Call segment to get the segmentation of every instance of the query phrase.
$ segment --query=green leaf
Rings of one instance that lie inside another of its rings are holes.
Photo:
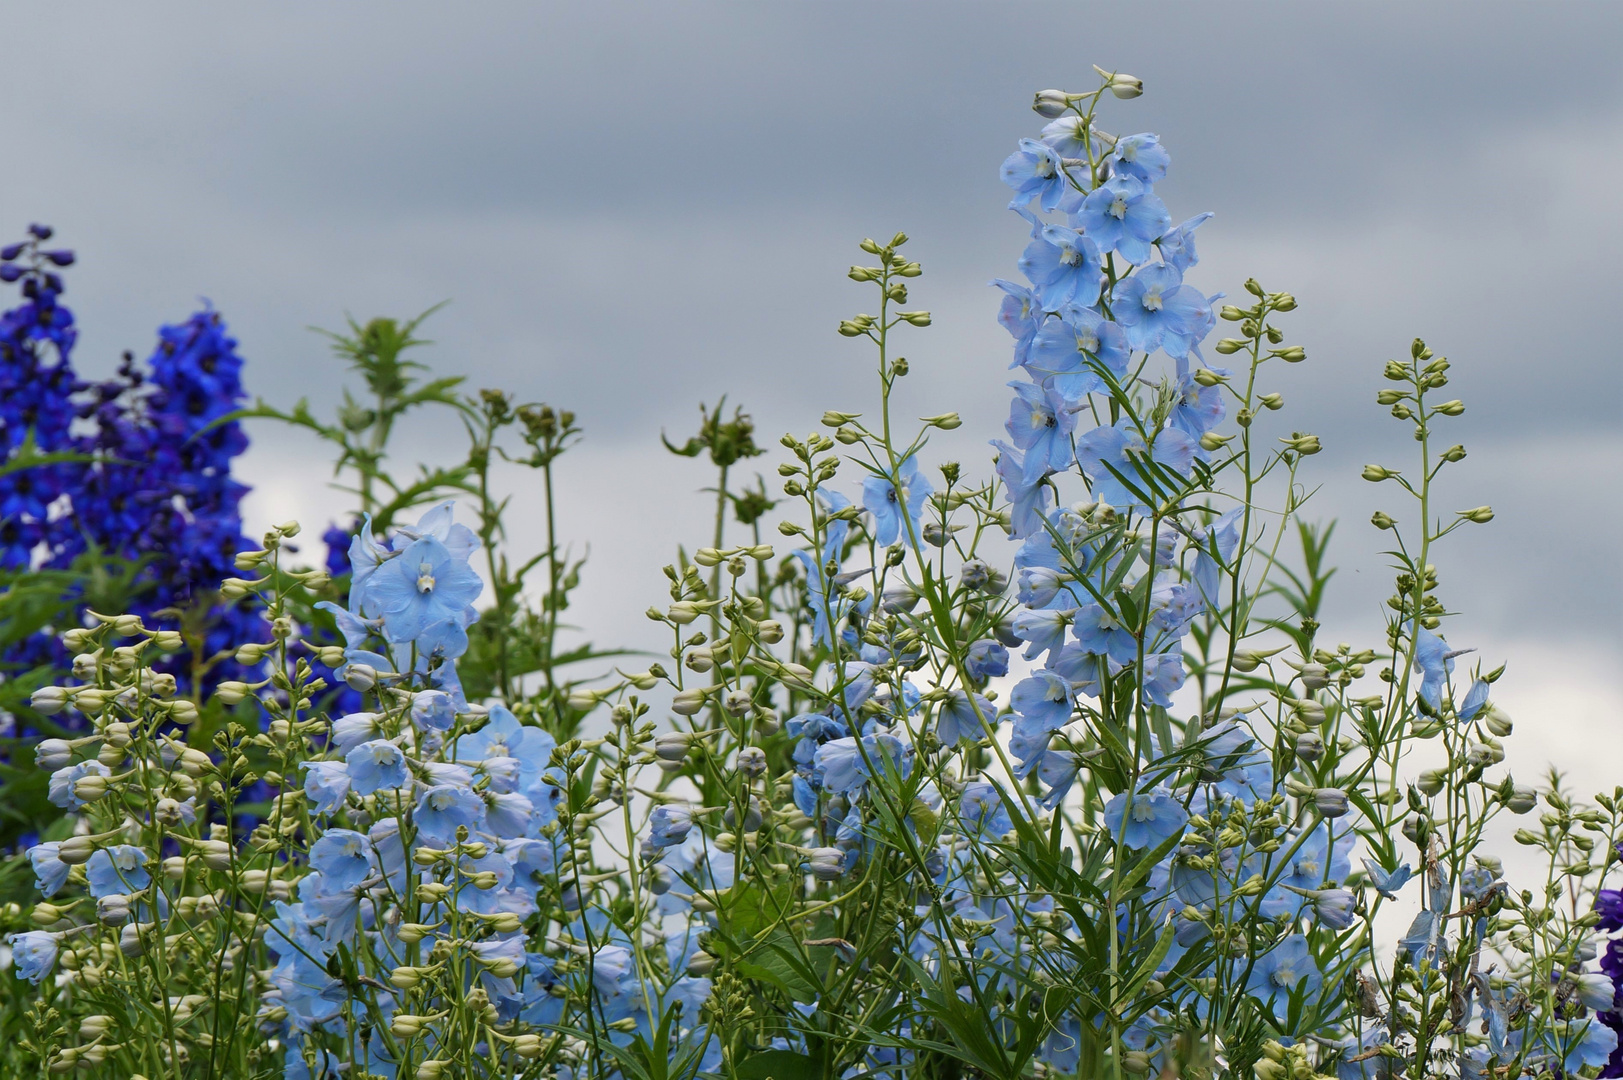
[[[769,1050],[753,1054],[738,1063],[732,1074],[740,1080],[821,1080],[823,1074],[822,1063],[815,1057],[788,1050]]]

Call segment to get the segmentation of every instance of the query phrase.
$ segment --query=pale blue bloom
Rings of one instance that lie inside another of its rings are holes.
[[[964,664],[966,672],[971,679],[982,681],[995,677],[1001,677],[1008,674],[1008,651],[1002,644],[993,639],[980,639],[971,644],[967,651]]]
[[[60,947],[60,935],[43,931],[29,931],[7,935],[6,939],[12,950],[13,963],[18,977],[27,979],[36,986],[54,968]]]
[[[959,800],[959,819],[974,832],[990,836],[1001,836],[1012,830],[1013,825],[1007,806],[1001,793],[993,784],[983,781],[972,781],[965,784]]]
[[[395,642],[412,641],[429,625],[453,618],[467,624],[476,616],[471,607],[482,591],[483,583],[465,560],[455,557],[444,544],[428,535],[412,542],[394,558],[378,567],[362,588],[361,612],[383,619],[385,636]]]
[[[1205,212],[1187,220],[1159,238],[1157,244],[1163,261],[1184,273],[1199,261],[1195,243],[1195,230],[1214,215],[1210,212]]]
[[[1068,404],[1077,405],[1089,394],[1103,389],[1104,383],[1098,371],[1100,365],[1118,382],[1125,377],[1130,359],[1130,350],[1123,328],[1091,308],[1070,304],[1061,309],[1056,317],[1050,317],[1040,326],[1032,338],[1023,364],[1032,378],[1053,388]]]
[[[111,895],[131,894],[145,889],[151,882],[151,875],[144,867],[148,860],[147,852],[129,844],[96,849],[85,865],[88,888],[95,899]]]
[[[1023,455],[1015,448],[995,439],[992,444],[999,452],[995,468],[1003,483],[1011,517],[1012,535],[1017,539],[1032,535],[1042,528],[1043,514],[1049,502],[1051,488],[1045,483],[1026,480]]]
[[[89,776],[107,777],[111,775],[110,770],[99,762],[92,760],[71,765],[53,772],[48,781],[48,801],[65,810],[77,810],[87,804],[74,792],[74,785],[80,780]]]
[[[413,723],[422,730],[446,731],[455,723],[456,712],[454,704],[450,695],[440,690],[423,690],[413,695],[411,713]],[[465,641],[466,635],[458,626],[458,632],[462,633]],[[453,622],[444,625],[455,625]]]
[[[969,694],[962,690],[953,690],[938,707],[936,733],[937,737],[944,746],[951,746],[966,738],[977,740],[984,734],[981,718],[985,719],[987,725],[995,727],[998,722],[996,709],[986,698],[978,694]]]
[[[898,465],[898,480],[901,486],[901,497],[889,479],[881,475],[870,475],[863,482],[863,507],[873,515],[875,541],[881,546],[890,546],[902,532],[902,515],[904,511],[911,524],[910,534],[916,536],[920,529],[919,518],[925,501],[934,489],[928,479],[921,473],[915,456],[910,455]]]
[[[45,898],[49,898],[55,895],[67,881],[72,868],[59,858],[60,842],[50,841],[30,847],[27,853],[36,877],[36,886]]]
[[[1018,150],[1006,159],[1000,170],[1002,181],[1016,192],[1009,205],[1011,209],[1019,209],[1036,198],[1044,212],[1053,211],[1065,198],[1069,185],[1060,157],[1053,149],[1035,140],[1021,138]]]
[[[350,750],[345,759],[352,789],[358,795],[368,795],[380,789],[397,789],[407,782],[408,776],[406,759],[402,750],[390,741],[381,739],[363,743]]]
[[[1116,287],[1112,312],[1124,329],[1128,342],[1135,349],[1149,353],[1163,347],[1173,357],[1185,357],[1197,336],[1202,335],[1210,314],[1210,303],[1197,289],[1183,284],[1181,271],[1167,264],[1153,264],[1142,267]]]
[[[350,789],[350,775],[345,763],[334,761],[306,761],[302,764],[306,772],[304,792],[312,810],[317,816],[331,814],[343,803]]]
[[[1076,423],[1075,413],[1058,393],[1029,383],[1011,382],[1010,386],[1016,393],[1005,427],[1014,445],[1024,453],[1025,481],[1034,483],[1042,479],[1048,472],[1066,470],[1074,459],[1070,437]]]
[[[1369,859],[1364,859],[1363,865],[1372,887],[1383,896],[1389,899],[1395,899],[1395,894],[1415,875],[1407,862],[1389,872],[1385,870],[1377,863]]]
[[[671,847],[682,843],[687,837],[693,825],[693,807],[686,805],[673,804],[656,807],[650,818],[650,843],[657,848]]]
[[[322,875],[323,891],[330,892],[352,888],[366,879],[371,872],[375,856],[372,844],[366,835],[348,829],[329,829],[311,846],[309,858],[311,868]]]
[[[1100,252],[1117,251],[1130,263],[1141,264],[1149,261],[1152,242],[1165,233],[1172,222],[1164,205],[1140,179],[1118,174],[1088,194],[1072,219],[1072,224],[1083,231],[1098,247]]]
[[[1322,976],[1308,950],[1306,938],[1299,933],[1286,938],[1272,950],[1256,960],[1247,986],[1251,994],[1269,1005],[1277,1017],[1283,1018],[1287,1012],[1289,996],[1300,986],[1305,986],[1305,992],[1310,999],[1322,986]]]
[[[1135,177],[1148,185],[1156,183],[1165,177],[1170,161],[1169,153],[1161,145],[1156,134],[1143,133],[1119,137],[1111,154],[1112,170],[1115,174]]]
[[[1197,443],[1185,433],[1175,428],[1166,428],[1154,434],[1152,446],[1146,447],[1144,435],[1129,418],[1113,426],[1092,428],[1078,440],[1076,453],[1095,498],[1120,508],[1145,505],[1139,494],[1162,501],[1176,488],[1176,477],[1188,477],[1193,467]],[[1137,492],[1127,489],[1130,482]]]
[[[427,837],[446,844],[454,839],[458,827],[476,828],[483,820],[486,810],[483,800],[469,788],[453,784],[443,784],[427,788],[419,798],[416,808],[415,821],[420,831]]]
[[[1001,289],[1005,294],[999,309],[998,320],[1015,339],[1014,359],[1010,367],[1019,366],[1025,362],[1028,350],[1043,318],[1043,312],[1034,293],[1027,287],[1001,279],[996,279],[990,283]]]
[[[1130,795],[1124,791],[1107,802],[1103,819],[1113,835],[1131,848],[1151,848],[1182,832],[1188,821],[1188,813],[1175,797],[1159,788]]]
[[[1100,251],[1093,240],[1072,229],[1057,225],[1045,225],[1028,245],[1018,263],[1019,270],[1033,282],[1043,311],[1056,311],[1066,304],[1091,305],[1098,301],[1103,273]]]

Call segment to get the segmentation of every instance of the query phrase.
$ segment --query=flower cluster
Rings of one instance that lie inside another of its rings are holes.
[[[74,263],[72,252],[42,248],[53,232],[36,224],[28,241],[0,249],[0,279],[19,282],[25,302],[0,317],[0,397],[6,402],[0,424],[8,457],[31,452],[56,458],[0,476],[0,564],[15,570],[67,570],[90,560],[124,562],[135,571],[126,607],[150,619],[165,611],[187,611],[199,654],[207,656],[263,636],[256,613],[212,595],[238,550],[248,546],[241,534],[240,502],[247,489],[231,475],[232,460],[246,449],[246,436],[231,415],[242,404],[241,360],[220,316],[207,308],[181,324],[160,328],[159,343],[143,370],[128,353],[114,378],[88,383],[75,375],[71,357],[77,334],[72,313],[60,300],[64,285],[57,269]],[[66,661],[45,634],[14,647],[6,662],[19,667]],[[210,670],[211,682],[241,673],[229,663]],[[184,689],[196,675],[187,663],[173,665]]]

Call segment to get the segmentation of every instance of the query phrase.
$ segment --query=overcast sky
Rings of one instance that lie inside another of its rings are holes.
[[[1322,517],[1340,517],[1335,630],[1375,645],[1385,575],[1368,514],[1391,493],[1357,480],[1364,461],[1400,464],[1414,444],[1374,401],[1382,362],[1420,334],[1454,361],[1452,389],[1469,407],[1449,431],[1472,455],[1446,478],[1448,508],[1493,503],[1499,520],[1463,534],[1439,555],[1452,639],[1512,665],[1496,696],[1519,718],[1524,753],[1570,762],[1586,787],[1623,779],[1623,578],[1618,561],[1623,394],[1617,374],[1623,229],[1623,8],[1615,4],[991,4],[898,3],[390,4],[8,5],[0,16],[6,53],[0,234],[48,220],[81,256],[68,288],[83,329],[77,362],[97,373],[209,297],[240,337],[250,391],[278,404],[330,400],[345,379],[310,328],[452,302],[427,325],[437,369],[576,410],[588,441],[565,465],[566,536],[593,549],[577,613],[598,641],[647,641],[639,611],[662,594],[658,568],[679,540],[705,540],[704,468],[659,449],[658,433],[688,434],[699,402],[728,393],[753,413],[767,445],[783,430],[810,431],[824,408],[863,409],[871,397],[869,355],[832,332],[837,320],[872,305],[843,275],[860,237],[906,230],[926,271],[913,296],[937,321],[911,343],[907,409],[963,412],[966,425],[936,449],[980,468],[1005,415],[1007,346],[987,279],[1012,275],[1026,233],[996,176],[1001,158],[1042,123],[1027,107],[1034,89],[1090,87],[1092,62],[1140,75],[1147,95],[1106,107],[1107,130],[1159,132],[1175,159],[1161,192],[1176,220],[1210,209],[1194,284],[1235,294],[1249,275],[1301,299],[1285,326],[1310,361],[1267,376],[1290,404],[1272,423],[1320,434],[1327,449],[1309,465]],[[301,436],[258,424],[244,466],[251,528],[294,516],[320,527],[346,505],[322,486],[320,449]],[[539,517],[529,488],[516,501],[517,546],[537,544]],[[446,428],[406,432],[413,454],[451,454]]]

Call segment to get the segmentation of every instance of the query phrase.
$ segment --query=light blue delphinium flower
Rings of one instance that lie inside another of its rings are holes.
[[[1055,731],[1063,727],[1070,721],[1073,699],[1070,683],[1051,671],[1039,670],[1015,685],[1010,695],[1010,706],[1018,716],[1017,725],[1025,730]]]
[[[1242,506],[1226,512],[1210,525],[1192,530],[1189,543],[1197,552],[1192,578],[1205,602],[1215,610],[1221,610],[1220,575],[1224,567],[1232,568],[1233,559],[1239,544],[1244,511]]]
[[[1151,789],[1130,795],[1124,792],[1113,797],[1105,806],[1104,819],[1111,832],[1127,846],[1134,848],[1151,848],[1182,832],[1188,820],[1188,814],[1176,798],[1163,790]]]
[[[870,776],[870,765],[881,770],[895,768],[904,778],[911,770],[913,750],[888,732],[862,736],[860,751],[855,737],[837,739],[820,746],[814,754],[814,765],[822,777],[822,785],[826,790],[853,797],[860,794]]]
[[[1159,238],[1157,244],[1163,261],[1182,272],[1186,272],[1199,261],[1195,243],[1195,230],[1214,215],[1210,212],[1205,212],[1185,221]]]
[[[311,868],[322,875],[324,890],[328,892],[352,888],[366,879],[372,871],[375,855],[372,844],[366,835],[348,829],[330,829],[311,846],[309,860]]]
[[[1145,700],[1165,708],[1172,706],[1172,694],[1183,685],[1186,679],[1182,650],[1174,649],[1170,651],[1157,653],[1145,657],[1142,674],[1141,690]]]
[[[1305,982],[1306,993],[1310,997],[1317,992],[1322,983],[1322,976],[1309,953],[1306,938],[1299,933],[1286,938],[1270,952],[1257,959],[1248,982],[1248,989],[1253,996],[1267,1003],[1278,1017],[1285,1017],[1290,994]]]
[[[901,496],[891,481],[884,476],[870,475],[863,482],[863,506],[874,517],[874,539],[881,546],[890,546],[903,532],[903,512],[911,523],[911,535],[918,535],[920,514],[925,501],[935,489],[921,471],[914,455],[910,455],[898,465],[898,479],[901,485]]]
[[[1157,135],[1148,132],[1119,137],[1111,153],[1112,171],[1118,175],[1133,176],[1148,185],[1152,185],[1164,178],[1170,163],[1170,155],[1160,143]]]
[[[1183,284],[1181,273],[1174,267],[1164,264],[1152,264],[1142,267],[1116,287],[1112,312],[1125,331],[1128,342],[1135,349],[1148,353],[1164,347],[1174,357],[1185,356],[1196,335],[1201,332],[1210,313],[1209,301],[1196,289]]]
[[[1221,386],[1203,386],[1195,380],[1192,374],[1184,373],[1178,377],[1175,386],[1177,397],[1168,420],[1173,426],[1197,439],[1214,428],[1225,418],[1225,407]],[[1218,375],[1230,374],[1227,369],[1213,369]]]
[[[1066,304],[1091,305],[1098,301],[1103,273],[1100,251],[1093,240],[1072,229],[1057,225],[1044,225],[1028,245],[1018,263],[1018,267],[1034,285],[1043,311],[1057,311]]]
[[[985,781],[971,781],[965,784],[959,800],[960,819],[965,826],[975,833],[994,837],[1006,834],[1013,828],[1012,821],[1002,795],[994,785]]]
[[[136,893],[144,889],[151,883],[151,875],[144,867],[148,860],[148,854],[140,848],[130,845],[116,845],[108,848],[99,848],[92,854],[85,867],[88,886],[92,896],[98,898],[111,895]]]
[[[6,941],[11,946],[13,964],[18,977],[27,979],[36,986],[54,969],[60,948],[61,935],[44,931],[29,931],[7,935]]]
[[[48,781],[48,801],[65,810],[77,810],[87,804],[75,793],[75,785],[84,778],[93,776],[105,778],[111,776],[111,771],[98,761],[87,761],[71,765],[53,772]]]
[[[990,284],[1002,290],[1005,294],[1000,306],[998,320],[1015,340],[1014,357],[1009,367],[1017,367],[1025,363],[1029,347],[1040,326],[1044,314],[1036,296],[1030,288],[1002,279],[994,279]]]
[[[363,743],[348,752],[345,759],[350,781],[351,790],[360,795],[372,794],[380,789],[396,789],[405,784],[408,777],[406,758],[402,750],[390,741],[379,739]]]
[[[984,717],[987,725],[993,726],[997,725],[997,711],[990,701],[978,694],[971,695],[960,689],[948,692],[948,697],[937,706],[936,736],[944,746],[952,746],[964,739],[978,740],[985,732],[980,718]]]
[[[1474,649],[1450,650],[1447,642],[1431,630],[1421,627],[1416,635],[1414,665],[1421,670],[1423,677],[1418,694],[1434,710],[1440,708],[1442,692],[1454,667],[1454,658],[1474,651]]]
[[[996,677],[1002,677],[1008,675],[1008,649],[994,639],[979,639],[971,644],[966,654],[965,669],[970,678],[981,681]]]
[[[1136,661],[1138,645],[1136,636],[1100,604],[1090,603],[1076,611],[1072,625],[1073,634],[1081,648],[1090,653],[1107,656],[1118,663],[1125,664]]]
[[[455,707],[450,695],[440,690],[423,690],[414,694],[412,699],[411,714],[413,723],[421,730],[443,731],[448,730],[455,721]]]
[[[454,839],[457,827],[465,826],[473,830],[483,820],[486,810],[483,800],[469,788],[456,784],[442,784],[427,788],[417,802],[415,819],[419,830],[426,836],[443,843]]]
[[[650,833],[649,842],[656,848],[672,847],[682,843],[687,837],[693,825],[693,807],[681,804],[671,804],[656,807],[650,818]]]
[[[1007,158],[1001,167],[1000,174],[1004,183],[1014,190],[1015,195],[1008,206],[1012,209],[1020,209],[1036,198],[1044,212],[1051,212],[1065,200],[1069,187],[1060,156],[1047,145],[1032,139],[1020,139],[1018,150]]]
[[[518,790],[529,798],[545,816],[548,806],[556,806],[556,792],[562,785],[561,773],[550,765],[552,753],[556,747],[556,739],[542,728],[524,724],[505,706],[495,705],[490,708],[487,723],[477,731],[459,737],[454,744],[452,760],[475,763],[501,758],[513,758],[519,762]]]
[[[1088,194],[1072,218],[1072,224],[1083,232],[1097,245],[1100,252],[1116,251],[1130,263],[1141,264],[1150,260],[1151,243],[1165,233],[1171,225],[1170,216],[1161,200],[1140,180],[1132,176],[1118,175],[1111,178]]]
[[[1411,867],[1406,862],[1390,872],[1385,870],[1377,863],[1370,859],[1364,859],[1363,864],[1371,885],[1380,894],[1388,899],[1395,899],[1396,894],[1414,875]]]
[[[1014,445],[1024,453],[1025,480],[1034,483],[1051,471],[1064,471],[1074,460],[1070,437],[1076,423],[1075,413],[1056,392],[1024,382],[1010,382],[1009,386],[1016,392],[1005,427]]]
[[[330,814],[343,803],[350,789],[350,775],[345,763],[336,761],[306,761],[302,764],[306,772],[304,792],[313,812],[318,816]]]
[[[995,439],[991,444],[1000,452],[996,462],[996,470],[1003,483],[1011,517],[1012,536],[1017,539],[1028,537],[1042,528],[1043,515],[1049,501],[1051,490],[1047,483],[1026,481],[1023,455],[1015,448]]]
[[[1089,481],[1094,498],[1120,508],[1144,506],[1140,496],[1127,488],[1128,482],[1141,493],[1159,500],[1170,486],[1169,478],[1160,474],[1162,469],[1186,478],[1193,468],[1198,443],[1187,434],[1175,428],[1165,428],[1153,435],[1153,444],[1146,446],[1145,436],[1129,418],[1113,426],[1102,426],[1091,429],[1078,440],[1077,457]]]
[[[27,853],[36,877],[36,887],[47,899],[55,895],[66,883],[72,868],[60,859],[59,853],[61,842],[51,841],[38,844],[28,849]]]
[[[471,606],[480,594],[484,584],[464,559],[458,559],[443,543],[427,535],[409,544],[394,558],[381,565],[367,580],[362,591],[361,612],[382,618],[385,636],[396,643],[416,639],[427,626],[450,618],[469,623],[476,616]]]
[[[1077,615],[1076,609],[1023,609],[1015,614],[1013,621],[1013,633],[1026,642],[1028,646],[1024,654],[1027,660],[1035,660],[1040,656],[1058,651],[1064,645],[1066,629]]]
[[[1102,365],[1118,381],[1126,375],[1130,354],[1125,333],[1117,323],[1107,320],[1094,309],[1073,304],[1064,306],[1057,316],[1046,320],[1032,338],[1024,366],[1033,379],[1051,386],[1068,404],[1079,405],[1088,394],[1103,389],[1104,383],[1095,365]]]

